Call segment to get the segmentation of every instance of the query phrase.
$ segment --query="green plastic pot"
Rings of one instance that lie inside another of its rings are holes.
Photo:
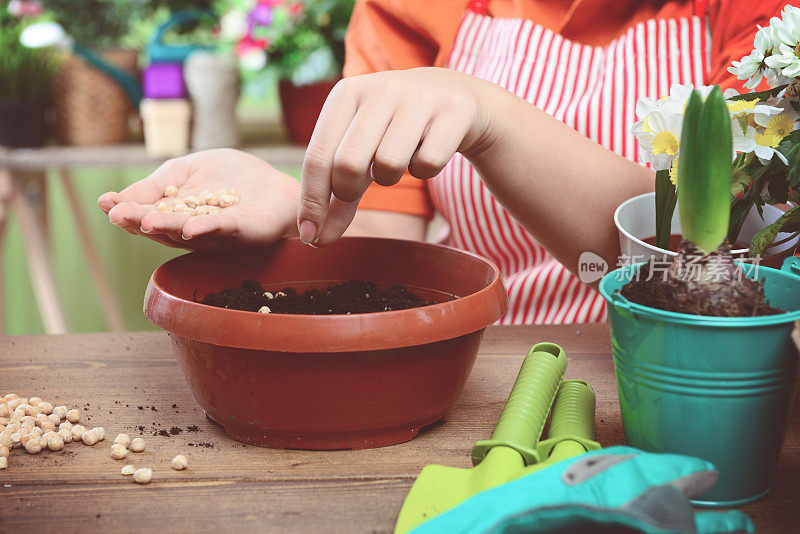
[[[632,279],[642,264],[626,266],[607,274],[600,283],[600,291],[607,302],[621,413],[627,444],[647,451],[685,454],[710,461],[718,468],[719,480],[713,489],[693,503],[698,506],[715,507],[739,506],[763,497],[772,487],[789,414],[796,398],[798,371],[798,353],[790,337],[795,322],[800,317],[800,258],[789,257],[781,270],[740,264],[748,277],[764,279],[767,300],[788,313],[770,316],[746,318],[723,318],[674,313],[632,303],[619,294],[619,289]]]

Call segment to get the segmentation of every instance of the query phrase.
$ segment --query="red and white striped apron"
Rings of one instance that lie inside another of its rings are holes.
[[[703,85],[708,63],[708,42],[704,14],[704,2],[695,2],[695,16],[674,19],[654,19],[632,26],[606,46],[594,47],[571,41],[529,20],[516,18],[494,18],[486,15],[487,0],[473,0],[463,17],[448,64],[449,68],[488,80],[515,93],[582,134],[623,156],[638,162],[638,146],[630,128],[636,120],[635,103],[641,95],[656,98],[668,94],[671,83]],[[501,270],[509,293],[510,307],[500,324],[551,324],[605,321],[605,303],[598,293],[583,284],[539,244],[492,196],[468,161],[458,153],[439,176],[428,182],[428,190],[435,207],[449,223],[451,245],[491,258]]]

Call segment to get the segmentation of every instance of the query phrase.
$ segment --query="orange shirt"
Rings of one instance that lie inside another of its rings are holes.
[[[446,65],[463,13],[468,4],[467,0],[358,0],[346,35],[346,58],[343,75],[350,76],[379,71]],[[694,15],[695,2],[690,0],[487,0],[488,14],[497,17],[526,18],[560,34],[567,39],[594,46],[603,46],[622,34],[629,26],[654,18],[674,18]],[[770,17],[778,15],[787,0],[709,0],[707,10],[711,44],[711,67],[707,83],[744,90],[742,83],[726,71],[732,60],[737,60],[751,51],[757,24],[766,27]],[[406,174],[397,185],[389,187],[372,184],[362,198],[360,208],[390,211],[430,217],[433,211],[424,183]]]

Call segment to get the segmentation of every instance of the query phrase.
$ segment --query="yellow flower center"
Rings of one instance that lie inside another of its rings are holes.
[[[676,188],[678,184],[678,164],[679,156],[677,156],[673,161],[672,165],[669,172],[669,176],[670,180]]]
[[[795,53],[799,58],[800,56],[800,43],[798,43],[795,48]]]
[[[744,100],[728,101],[727,104],[731,115],[735,115],[742,112],[746,110],[752,110],[757,103],[758,103],[758,99],[751,100]]]
[[[652,142],[652,149],[654,154],[667,153],[665,154],[674,155],[678,153],[679,143],[675,135],[668,131],[663,131],[656,134]]]
[[[764,146],[777,147],[782,139],[787,135],[792,132],[792,122],[789,116],[785,114],[781,114],[772,118],[764,129],[763,133],[756,134],[755,141],[759,144]]]

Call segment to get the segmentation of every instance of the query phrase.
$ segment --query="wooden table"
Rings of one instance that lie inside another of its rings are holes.
[[[569,356],[568,377],[589,379],[597,394],[597,439],[605,445],[620,444],[623,439],[607,326],[602,324],[547,327],[493,327],[488,330],[472,374],[447,423],[431,427],[409,443],[373,450],[316,452],[265,449],[234,442],[219,427],[207,420],[192,398],[163,333],[94,334],[0,338],[0,393],[14,392],[83,408],[91,426],[105,426],[108,438],[92,448],[72,443],[62,452],[31,456],[14,450],[7,469],[0,472],[0,531],[10,533],[29,528],[45,531],[121,531],[154,529],[187,530],[339,532],[390,532],[407,491],[424,465],[431,463],[468,467],[473,442],[489,436],[514,380],[524,354],[533,343],[547,340],[562,344]],[[784,448],[776,488],[762,501],[744,508],[763,533],[796,532],[800,515],[800,418],[795,411]],[[143,487],[118,474],[123,462],[111,460],[108,449],[117,432],[145,435],[147,451],[128,456],[133,464],[155,468],[153,482]],[[187,455],[191,467],[182,473],[171,470],[168,462],[180,452]],[[169,437],[151,435],[154,431],[180,427],[182,433]],[[188,444],[213,443],[213,449]],[[198,432],[186,431],[192,424],[200,427]]]

